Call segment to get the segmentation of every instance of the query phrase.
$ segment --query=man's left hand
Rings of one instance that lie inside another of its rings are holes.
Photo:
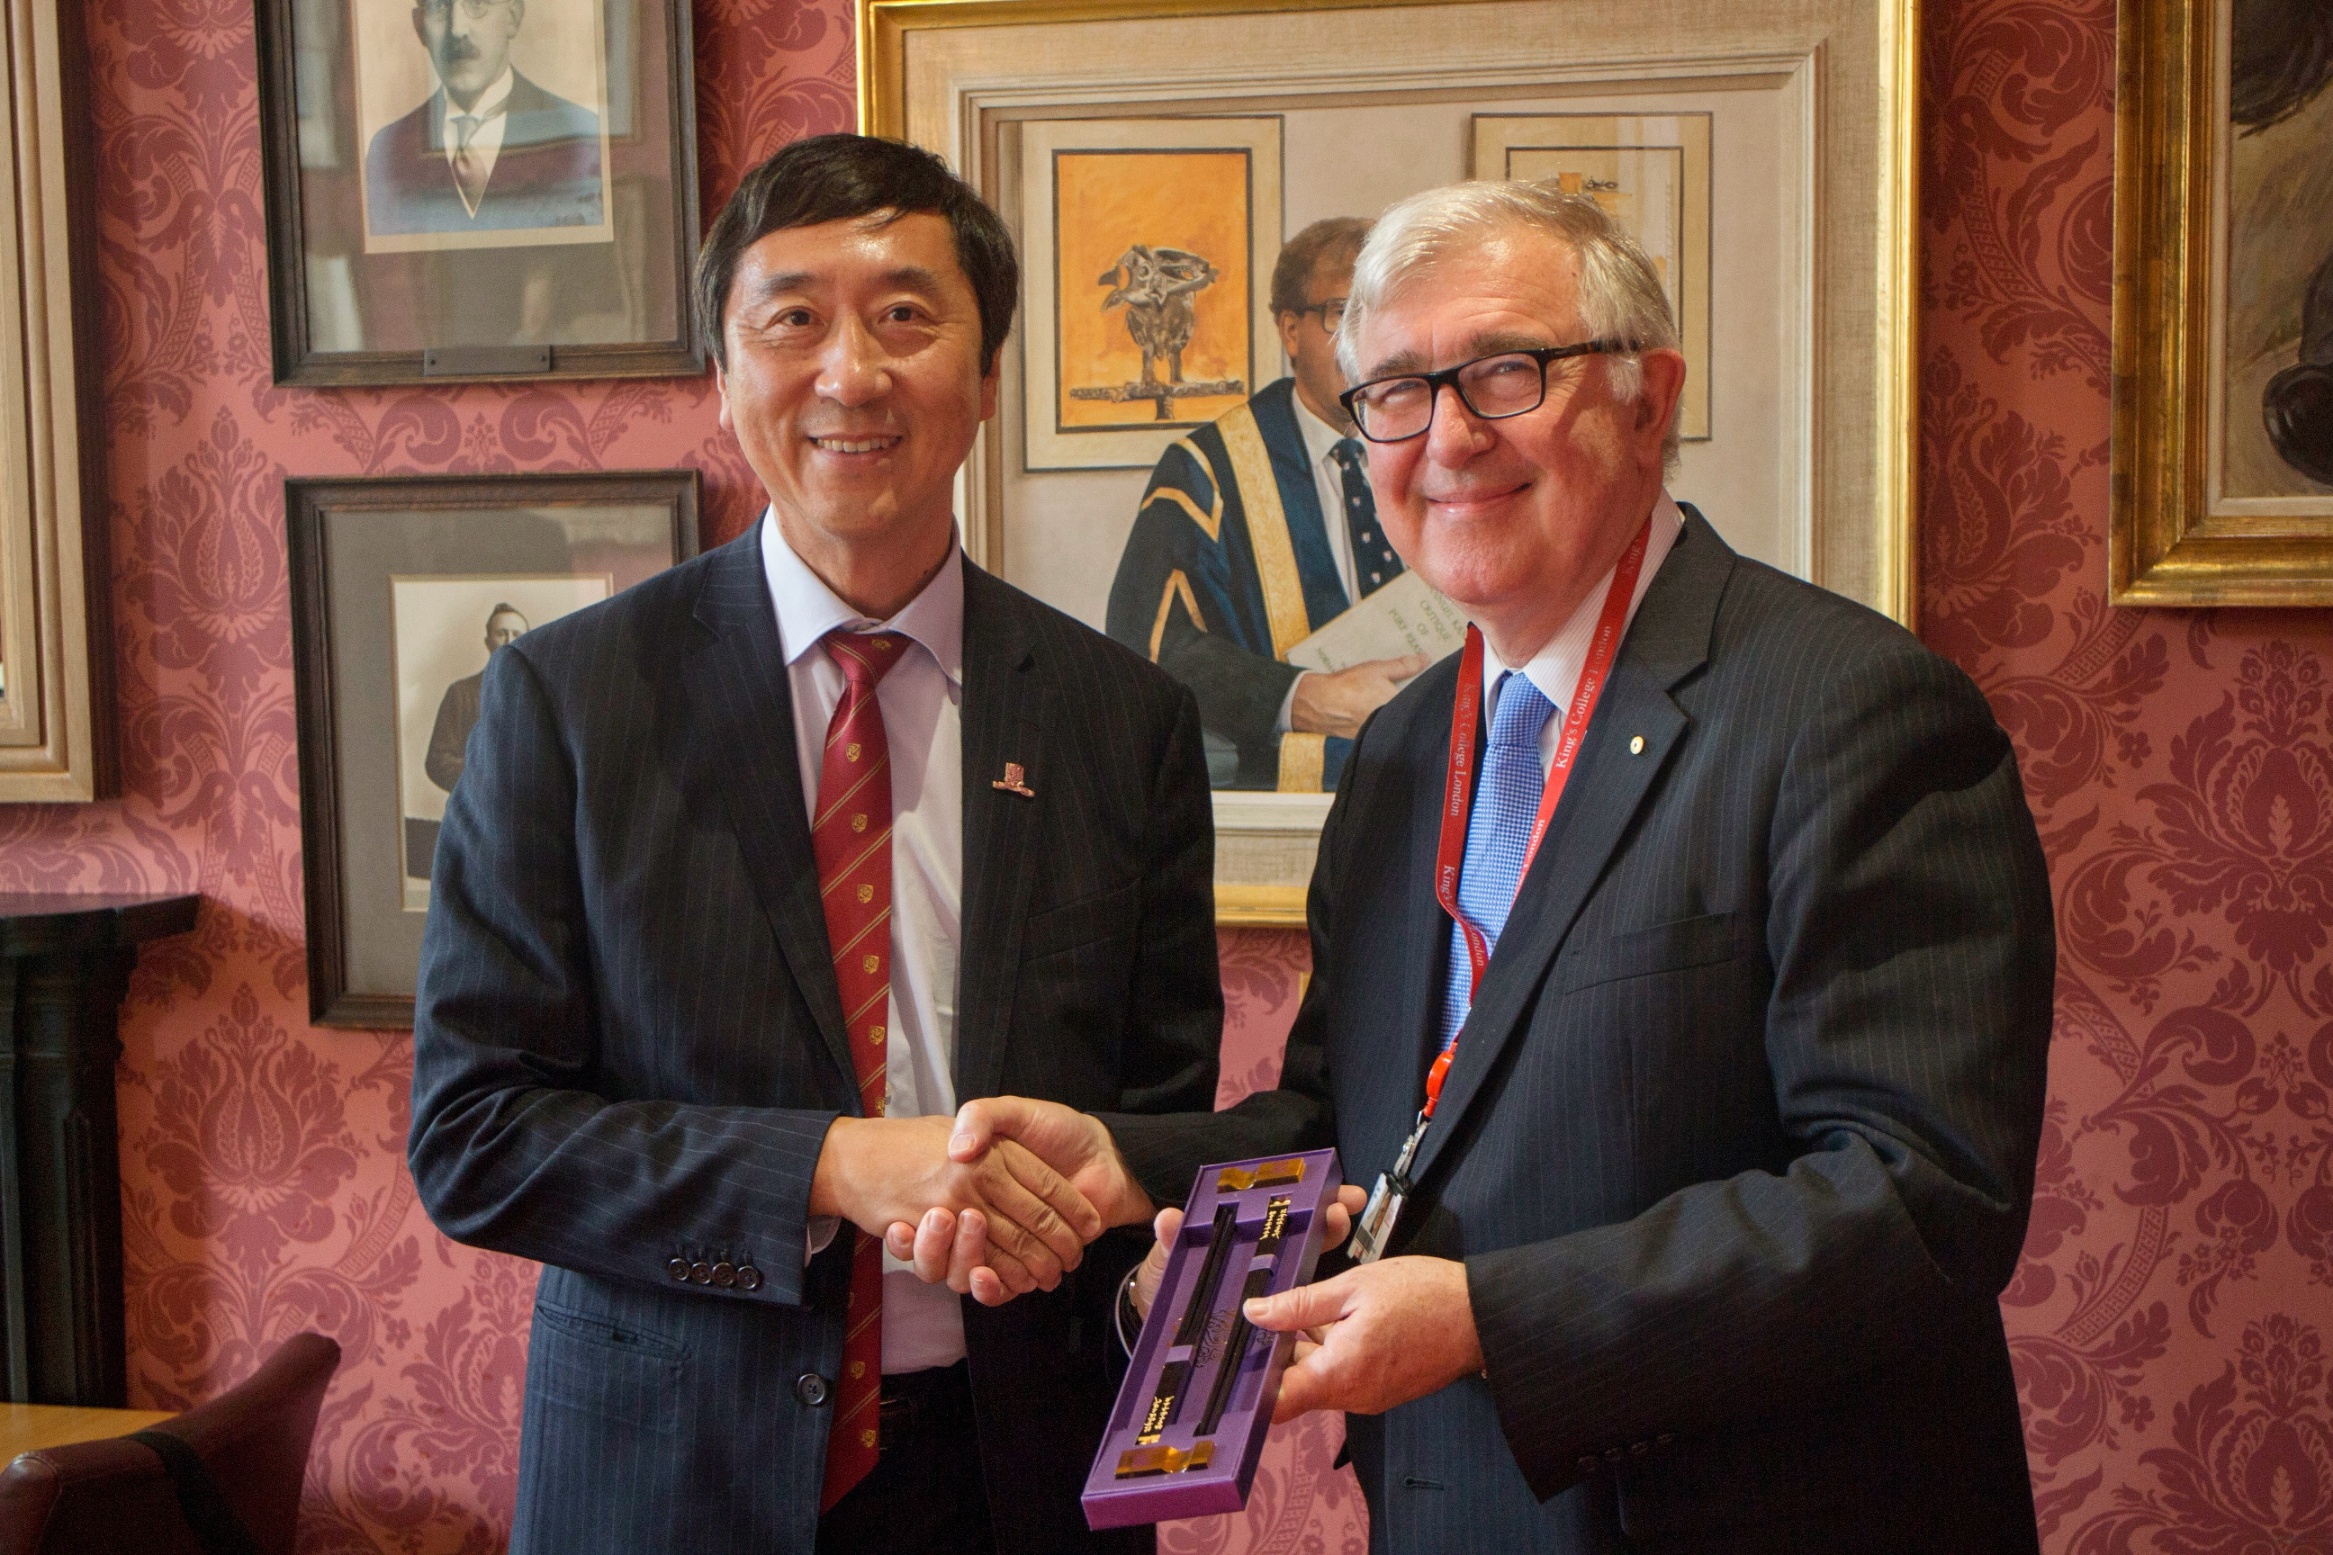
[[[1328,1280],[1247,1302],[1244,1311],[1254,1327],[1276,1332],[1309,1331],[1319,1340],[1300,1339],[1283,1381],[1273,1417],[1276,1424],[1322,1408],[1374,1415],[1433,1392],[1483,1368],[1484,1362],[1470,1306],[1465,1265],[1455,1260],[1404,1255],[1357,1267]]]

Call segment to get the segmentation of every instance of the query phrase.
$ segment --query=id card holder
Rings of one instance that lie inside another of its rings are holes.
[[[1413,1132],[1406,1140],[1391,1170],[1379,1175],[1351,1235],[1347,1255],[1356,1264],[1372,1263],[1384,1254],[1412,1186],[1408,1172],[1430,1122],[1430,1112],[1421,1112]]]
[[[1353,1231],[1348,1251],[1352,1263],[1371,1264],[1383,1255],[1411,1187],[1406,1178],[1390,1172],[1379,1175]]]

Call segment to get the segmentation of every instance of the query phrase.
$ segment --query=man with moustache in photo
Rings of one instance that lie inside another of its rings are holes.
[[[1321,1047],[1347,1181],[1377,1185],[1345,1271],[1246,1308],[1264,1329],[1305,1332],[1276,1412],[1343,1409],[1376,1550],[1747,1555],[2032,1552],[2038,1543],[2019,1409],[1997,1298],[2016,1265],[2031,1199],[2052,1014],[2054,936],[2045,866],[2009,742],[1969,679],[1880,615],[1746,558],[1664,489],[1685,365],[1656,270],[1594,202],[1542,185],[1481,181],[1423,193],[1384,213],[1358,259],[1339,349],[1381,514],[1402,558],[1476,623],[1465,651],[1423,672],[1364,727],[1323,834],[1309,900],[1312,975],[1290,1039],[1304,1086]]]
[[[415,34],[429,56],[440,86],[423,104],[375,134],[367,152],[365,175],[368,227],[373,234],[457,233],[602,225],[605,210],[598,115],[545,89],[513,68],[510,48],[526,20],[526,0],[418,0],[411,14]]]
[[[1316,1100],[1291,1090],[1212,1116],[1222,1009],[1212,916],[1210,809],[1194,698],[1158,668],[973,566],[957,544],[951,486],[995,399],[1019,269],[998,216],[927,152],[851,135],[793,144],[747,176],[705,239],[696,295],[716,351],[722,411],[769,503],[740,539],[520,638],[491,658],[471,757],[443,822],[417,1001],[411,1167],[424,1204],[447,1235],[543,1263],[530,1342],[513,1548],[524,1553],[1147,1550],[1149,1529],[1089,1534],[1077,1498],[1113,1399],[1109,1354],[1121,1276],[1140,1256],[1153,1202],[1180,1200],[1205,1161],[1297,1149],[1324,1129]],[[1026,1140],[950,1153],[958,1104],[984,1097]],[[941,1272],[975,1248],[982,1266],[927,1284],[880,1239]]]

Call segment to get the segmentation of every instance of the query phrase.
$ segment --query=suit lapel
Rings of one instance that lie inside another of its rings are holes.
[[[1643,599],[1585,739],[1579,764],[1517,898],[1467,1019],[1437,1112],[1411,1173],[1422,1179],[1461,1130],[1466,1114],[1509,1046],[1517,1039],[1556,954],[1674,748],[1687,735],[1690,720],[1667,693],[1706,660],[1711,623],[1735,556],[1690,508],[1685,529]]]
[[[1043,686],[1021,603],[1010,589],[965,561],[964,694],[961,712],[963,848],[958,1003],[954,1073],[958,1102],[995,1094],[1001,1082],[1019,968],[1021,938],[1036,875],[1042,808],[1069,800],[1071,788],[1063,774],[1047,769]],[[996,788],[1009,763],[1017,764],[1032,798]]]
[[[694,616],[704,635],[682,681],[684,748],[691,763],[690,790],[707,808],[726,813],[740,846],[754,891],[856,1110],[857,1087],[824,919],[799,767],[789,678],[761,559],[759,523],[711,557]]]

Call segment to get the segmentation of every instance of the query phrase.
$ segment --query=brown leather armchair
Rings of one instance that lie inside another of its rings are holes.
[[[341,1356],[338,1344],[312,1332],[283,1343],[247,1380],[213,1400],[142,1433],[22,1453],[0,1475],[0,1555],[291,1555],[303,1477],[323,1394]]]

